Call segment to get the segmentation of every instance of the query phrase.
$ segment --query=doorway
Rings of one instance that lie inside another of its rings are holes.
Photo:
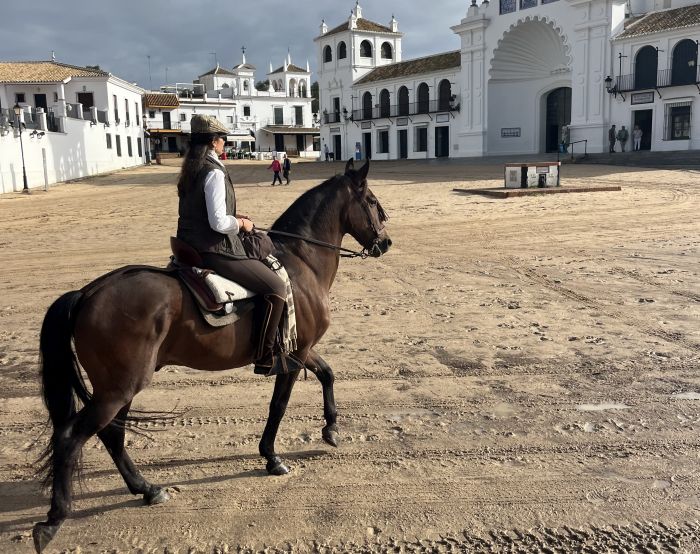
[[[449,157],[449,126],[443,126],[441,127],[435,127],[435,158],[445,157]]]
[[[363,157],[366,159],[371,159],[372,155],[372,144],[371,133],[363,133]]]
[[[398,130],[398,134],[399,158],[402,159],[408,159],[408,134],[406,129]]]
[[[275,151],[280,152],[281,152],[285,151],[284,140],[284,135],[280,134],[274,134],[275,150]]]
[[[634,120],[632,129],[638,125],[642,132],[642,136],[640,146],[640,150],[651,150],[652,129],[653,117],[653,110],[649,109],[650,110],[638,110],[634,111]]]
[[[546,100],[545,119],[545,152],[558,152],[561,140],[561,128],[565,125],[569,125],[571,120],[571,95],[572,89],[569,87],[561,87],[551,91],[547,96]]]
[[[162,112],[163,124],[163,129],[171,129],[171,113],[169,112]]]
[[[94,97],[93,93],[89,92],[79,92],[77,96],[78,103],[83,105],[83,111],[87,111],[94,106]]]
[[[333,135],[333,152],[335,160],[341,160],[343,157],[342,148],[341,135]]]
[[[168,152],[176,152],[178,151],[177,146],[177,141],[176,137],[167,137],[167,144]]]
[[[35,108],[41,108],[46,112],[48,111],[47,100],[46,94],[34,94],[35,106]]]

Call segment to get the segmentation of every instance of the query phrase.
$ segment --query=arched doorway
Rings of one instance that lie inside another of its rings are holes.
[[[561,87],[551,91],[547,94],[545,114],[545,127],[546,137],[545,142],[546,152],[554,152],[558,151],[561,140],[561,130],[564,125],[569,125],[571,118],[571,97],[572,89],[569,87]]]

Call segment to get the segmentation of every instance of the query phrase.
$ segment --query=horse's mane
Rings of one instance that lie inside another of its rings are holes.
[[[298,198],[291,205],[272,225],[272,229],[309,237],[312,219],[314,223],[323,227],[331,227],[333,223],[329,218],[335,213],[331,208],[337,200],[338,193],[349,190],[351,179],[344,175],[338,174],[304,193]]]

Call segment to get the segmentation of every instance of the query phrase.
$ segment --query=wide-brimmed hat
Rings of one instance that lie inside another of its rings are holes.
[[[191,122],[191,130],[192,134],[228,134],[229,130],[213,116],[197,115],[193,115]]]

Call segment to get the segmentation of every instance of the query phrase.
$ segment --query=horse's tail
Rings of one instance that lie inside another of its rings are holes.
[[[59,440],[67,425],[76,412],[75,395],[85,404],[89,403],[92,397],[85,384],[72,345],[72,341],[76,316],[83,293],[79,291],[72,291],[63,295],[52,304],[45,315],[40,336],[40,358],[43,401],[48,411],[53,431],[48,445],[40,456],[38,473],[43,479],[44,487],[49,486],[53,478],[55,455]]]

